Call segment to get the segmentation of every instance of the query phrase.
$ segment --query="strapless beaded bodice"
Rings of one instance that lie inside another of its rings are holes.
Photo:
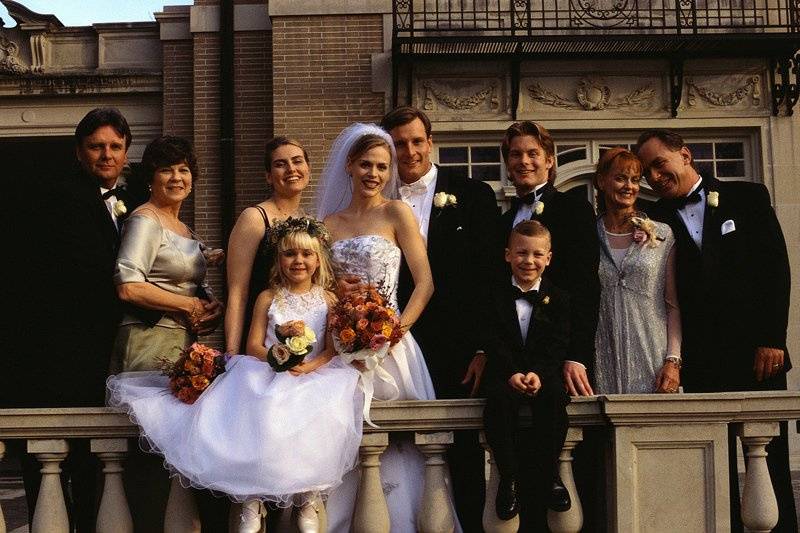
[[[337,277],[345,275],[356,275],[364,282],[374,285],[384,294],[388,296],[392,305],[396,308],[397,302],[396,295],[402,256],[400,248],[386,238],[379,235],[362,235],[334,242],[332,246],[332,256]]]

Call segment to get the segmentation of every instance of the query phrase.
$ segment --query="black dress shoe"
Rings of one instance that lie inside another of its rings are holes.
[[[517,494],[517,485],[514,479],[508,479],[500,478],[496,498],[496,515],[502,520],[509,520],[518,514],[520,509]]]
[[[548,504],[548,508],[557,512],[565,512],[571,508],[571,500],[569,492],[564,485],[560,478],[556,478],[553,483],[550,494]]]

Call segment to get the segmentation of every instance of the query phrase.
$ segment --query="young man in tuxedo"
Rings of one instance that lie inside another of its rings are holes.
[[[486,358],[477,336],[479,310],[489,286],[492,267],[492,241],[499,216],[494,194],[490,186],[431,163],[433,144],[430,120],[423,112],[411,107],[400,107],[385,115],[380,125],[393,137],[397,155],[400,198],[410,206],[418,220],[421,234],[425,238],[435,289],[434,294],[412,331],[422,350],[431,375],[437,398],[465,398],[478,394]],[[449,456],[457,511],[465,531],[480,531],[484,484],[483,451],[478,442],[477,432],[457,432]],[[398,293],[400,305],[405,305],[413,288],[413,282],[407,267],[403,265]]]
[[[557,191],[554,186],[555,176],[555,146],[549,132],[539,124],[529,121],[513,123],[505,132],[501,147],[509,178],[515,186],[517,197],[512,206],[502,217],[500,243],[504,243],[515,225],[524,220],[538,220],[548,228],[552,237],[553,261],[548,270],[548,277],[558,286],[569,293],[571,300],[571,332],[567,356],[561,373],[569,395],[592,395],[591,377],[594,360],[594,343],[599,305],[600,286],[598,277],[599,249],[593,209],[585,199]]]
[[[652,209],[653,218],[670,224],[677,242],[677,282],[683,334],[682,346],[684,362],[682,380],[685,392],[704,392],[786,390],[786,372],[792,367],[786,347],[790,286],[790,271],[785,241],[766,188],[761,184],[717,180],[710,176],[700,176],[694,166],[691,152],[679,134],[666,130],[649,130],[639,137],[636,150],[643,163],[645,177],[660,199]],[[780,518],[774,531],[797,532],[797,522],[789,468],[787,423],[781,423],[781,433],[767,446],[769,471],[778,501]],[[736,462],[736,437],[729,434],[732,531],[742,531]]]
[[[564,512],[572,506],[569,495],[558,476],[557,461],[565,440],[568,424],[566,409],[569,398],[562,385],[560,372],[568,347],[570,326],[569,296],[542,276],[552,257],[550,232],[538,221],[526,220],[514,225],[504,253],[511,270],[511,279],[498,282],[483,315],[482,331],[489,360],[487,372],[487,402],[484,414],[484,427],[500,476],[496,504],[497,516],[504,521],[513,518],[521,509],[531,516],[523,522],[525,531],[546,531],[546,509]],[[536,466],[526,483],[534,489],[521,505],[518,496],[518,480],[522,473],[516,456],[530,451],[518,443],[518,422],[520,406],[530,404],[533,416],[534,457],[533,462]]]

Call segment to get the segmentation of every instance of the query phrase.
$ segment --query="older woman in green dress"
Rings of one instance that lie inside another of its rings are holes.
[[[196,340],[197,336],[213,332],[221,317],[221,305],[213,296],[205,281],[207,260],[204,246],[178,217],[182,203],[189,195],[198,172],[195,154],[190,143],[181,137],[159,137],[148,145],[143,156],[141,169],[150,189],[150,200],[134,211],[125,223],[114,279],[119,297],[125,304],[125,312],[118,331],[112,356],[112,373],[120,371],[153,370],[159,368],[161,358],[177,359],[181,349]]]

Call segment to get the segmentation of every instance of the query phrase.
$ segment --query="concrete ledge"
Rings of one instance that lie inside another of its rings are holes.
[[[265,4],[240,4],[234,6],[234,31],[265,31],[271,29],[271,24]],[[220,6],[191,6],[189,28],[191,33],[215,33],[220,31]]]
[[[269,0],[269,17],[285,16],[330,15],[352,15],[392,13],[392,2],[388,0],[307,0],[300,1],[295,0]]]

